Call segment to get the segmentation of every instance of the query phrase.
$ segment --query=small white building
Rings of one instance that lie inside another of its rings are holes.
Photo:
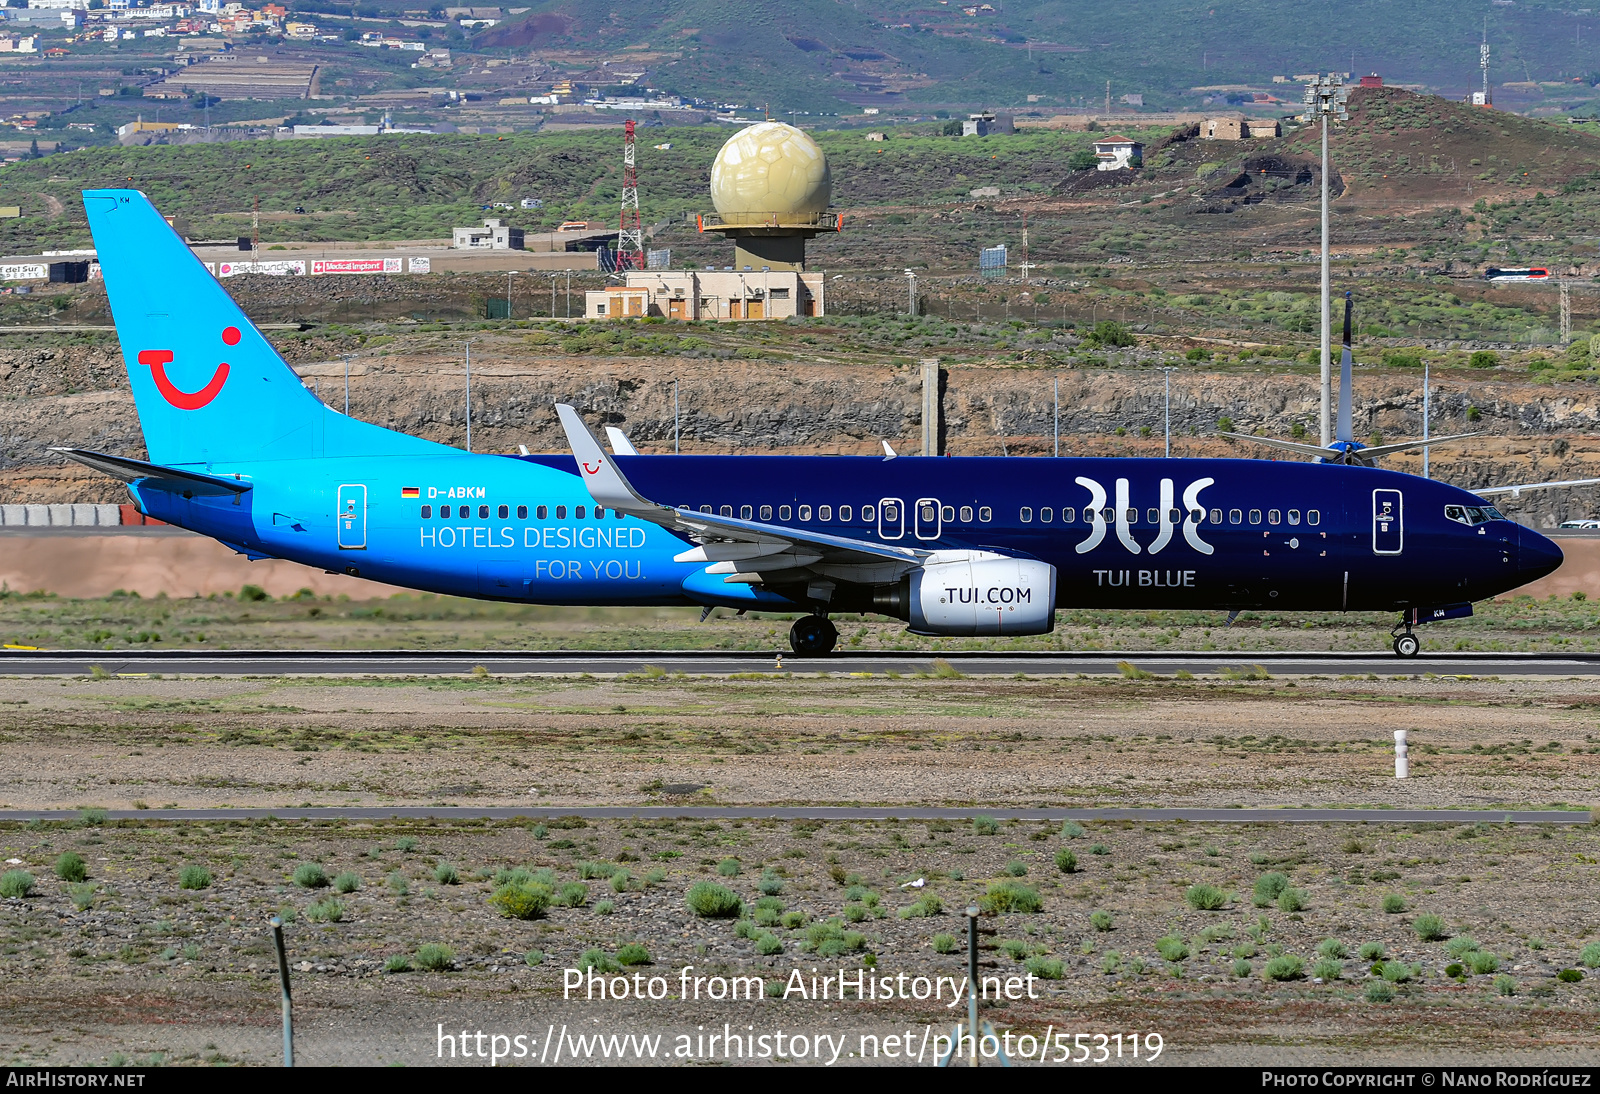
[[[1142,164],[1142,144],[1124,136],[1118,135],[1095,141],[1093,145],[1099,171],[1110,171],[1135,168]]]
[[[585,293],[585,314],[590,320],[654,316],[691,321],[714,320],[756,320],[825,315],[823,274],[792,271],[662,271],[627,271],[623,285]]]
[[[456,249],[524,250],[524,230],[508,226],[498,219],[486,219],[481,227],[453,228],[452,248]]]

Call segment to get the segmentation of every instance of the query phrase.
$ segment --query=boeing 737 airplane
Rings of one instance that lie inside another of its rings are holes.
[[[348,418],[314,397],[140,191],[113,189],[83,195],[147,448],[148,460],[68,448],[62,454],[123,480],[148,515],[216,539],[253,559],[278,558],[420,590],[516,602],[597,605],[692,605],[798,613],[790,641],[797,654],[826,654],[838,640],[829,613],[871,612],[904,620],[918,634],[957,636],[1047,634],[1059,608],[1400,612],[1393,649],[1404,657],[1418,654],[1415,625],[1472,614],[1471,604],[1551,573],[1563,559],[1552,541],[1505,518],[1481,497],[1447,484],[1354,463],[1174,458],[925,458],[637,455],[624,441],[606,453],[571,406],[556,406],[572,450],[568,455],[476,455]]]

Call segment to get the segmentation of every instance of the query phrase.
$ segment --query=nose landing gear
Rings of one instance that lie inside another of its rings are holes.
[[[826,655],[835,648],[838,638],[837,628],[824,616],[816,615],[808,615],[797,619],[791,627],[790,642],[793,652],[798,655]]]
[[[1412,630],[1412,620],[1408,611],[1406,618],[1390,631],[1393,638],[1393,648],[1396,655],[1405,658],[1414,658],[1420,653],[1420,641]]]

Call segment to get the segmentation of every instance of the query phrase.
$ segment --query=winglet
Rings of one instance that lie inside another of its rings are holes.
[[[629,439],[623,431],[613,426],[606,426],[605,431],[612,450],[615,455],[634,456],[639,454]]]
[[[557,403],[556,409],[585,486],[597,505],[633,513],[651,512],[661,508],[639,495],[605,453],[573,407]]]
[[[884,459],[891,460],[897,458],[897,453],[887,440],[882,440],[881,442],[885,454]]]

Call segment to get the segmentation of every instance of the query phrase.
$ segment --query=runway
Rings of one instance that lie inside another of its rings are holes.
[[[1263,668],[1272,675],[1489,676],[1600,676],[1600,653],[1435,653],[1404,660],[1386,652],[1180,651],[947,651],[941,652],[849,651],[804,658],[789,653],[663,650],[631,651],[467,651],[172,650],[129,651],[0,650],[0,675],[88,675],[97,667],[114,675],[177,674],[214,676],[331,675],[419,676],[465,674],[480,665],[492,675],[611,675],[649,672],[652,668],[698,676],[725,676],[750,673],[915,674],[932,672],[938,657],[965,675],[1028,675],[1032,676],[1117,674],[1123,660],[1157,676],[1186,671],[1200,677]]]
[[[598,807],[396,807],[106,810],[107,821],[350,821],[371,822],[401,820],[452,822],[481,821],[536,821],[567,817],[594,819],[806,820],[831,821],[935,820],[966,821],[980,815],[1005,820],[1061,822],[1066,820],[1219,823],[1297,823],[1462,824],[1493,823],[1578,825],[1592,823],[1588,810],[1439,810],[1352,808],[1217,809],[1213,808],[1000,808],[852,807],[822,806],[762,807],[666,806]],[[80,810],[0,810],[0,822],[77,821],[83,816]]]

